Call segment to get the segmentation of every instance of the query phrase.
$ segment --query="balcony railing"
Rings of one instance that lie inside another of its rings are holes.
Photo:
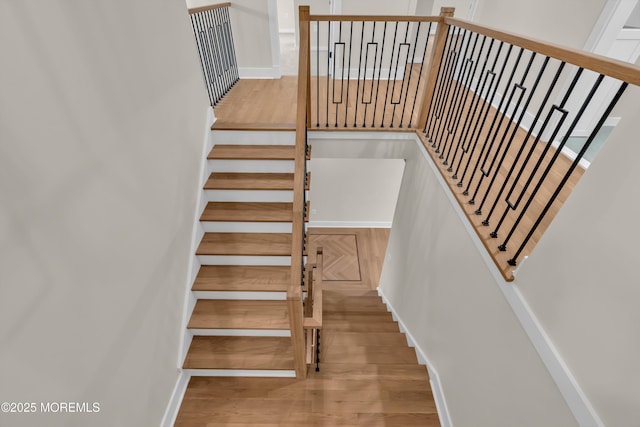
[[[238,69],[234,45],[229,12],[230,3],[222,3],[207,6],[189,9],[190,16],[200,60],[204,80],[211,107],[215,106],[239,79]]]

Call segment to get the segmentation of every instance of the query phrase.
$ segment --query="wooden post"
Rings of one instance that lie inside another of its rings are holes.
[[[453,17],[455,8],[451,7],[442,7],[438,23],[433,45],[429,61],[430,65],[427,77],[427,81],[424,92],[419,118],[417,124],[419,130],[426,122],[430,106],[435,90],[436,83],[446,41],[449,31],[450,26],[445,21],[445,17]]]
[[[299,26],[301,35],[299,47],[302,43],[306,44],[306,51],[308,54],[306,57],[306,76],[299,75],[298,78],[305,78],[306,80],[307,103],[306,108],[306,117],[307,115],[306,124],[307,128],[311,128],[311,115],[310,84],[311,86],[310,77],[311,73],[310,68],[310,23],[309,18],[310,12],[310,8],[307,4],[306,6],[299,6]],[[303,27],[306,34],[306,42],[302,37]],[[298,59],[302,61],[302,58]]]

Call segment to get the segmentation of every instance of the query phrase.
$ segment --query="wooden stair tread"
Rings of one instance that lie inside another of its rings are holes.
[[[191,329],[269,329],[282,330],[289,329],[289,323],[287,305],[286,300],[210,300],[198,299],[196,303],[187,327]]]
[[[292,207],[293,203],[275,202],[209,202],[206,206],[200,218],[201,221],[221,221],[244,222],[291,222],[293,214]]]
[[[205,184],[204,189],[247,190],[293,190],[293,173],[249,173],[227,172],[213,172]]]
[[[215,145],[208,156],[208,159],[227,160],[293,160],[295,157],[295,145]]]
[[[202,265],[194,282],[192,289],[194,291],[277,291],[283,292],[287,290],[290,283],[290,266],[256,266],[212,265]]]
[[[293,370],[293,356],[290,337],[242,337],[230,336],[194,336],[183,365],[184,369],[235,369],[258,370]]]
[[[196,252],[196,255],[233,255],[256,256],[291,256],[292,237],[290,233],[212,233],[205,233]]]
[[[404,333],[398,332],[355,332],[333,331],[324,329],[322,333],[323,344],[329,346],[333,345],[342,346],[388,346],[397,347],[407,346],[407,339]]]
[[[406,342],[401,346],[357,346],[351,345],[347,347],[336,345],[326,341],[321,341],[322,361],[324,363],[339,363],[343,362],[356,363],[397,364],[417,364],[417,357],[414,349],[407,346]]]

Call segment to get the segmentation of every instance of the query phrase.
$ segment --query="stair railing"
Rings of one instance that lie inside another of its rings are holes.
[[[519,261],[529,254],[584,171],[583,157],[598,138],[609,115],[629,84],[640,85],[640,67],[612,59],[539,41],[453,18],[454,8],[442,8],[439,17],[310,15],[313,52],[307,61],[314,61],[307,76],[307,124],[309,128],[351,130],[366,128],[373,130],[415,130],[505,279],[510,282]]]
[[[307,122],[310,116],[308,112],[309,86],[309,6],[300,6],[299,12],[300,28],[298,76],[297,92],[296,135],[294,167],[293,202],[292,235],[291,268],[291,280],[287,294],[287,299],[296,378],[306,378],[306,369],[305,340],[302,297],[302,287],[304,283],[304,272],[305,218],[307,178],[306,168],[307,142]]]
[[[239,79],[238,68],[233,40],[229,9],[231,3],[227,2],[189,9],[190,16],[204,80],[211,107],[215,106]]]
[[[431,33],[440,17],[434,16],[411,16],[311,15],[312,34],[311,46],[315,47],[311,69],[310,125],[316,128],[338,128],[411,129],[416,127],[429,66],[428,56],[432,50],[433,40]]]
[[[429,78],[423,113],[419,122],[424,144],[507,281],[513,280],[513,271],[520,260],[530,252],[583,172],[580,161],[595,140],[616,104],[629,84],[640,84],[640,68],[634,65],[576,50],[531,39],[453,18],[451,13],[443,13],[437,30],[432,71]],[[567,146],[570,141],[578,146],[568,153]]]

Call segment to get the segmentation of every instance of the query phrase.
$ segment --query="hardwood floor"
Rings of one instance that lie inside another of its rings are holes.
[[[408,347],[406,339],[376,293],[389,234],[389,229],[308,229],[310,249],[322,244],[325,258],[332,252],[335,258],[340,258],[342,249],[347,248],[345,261],[327,266],[329,277],[353,278],[354,264],[359,272],[359,280],[323,280],[324,319],[320,342],[320,371],[316,372],[311,368],[306,379],[283,378],[211,377],[192,377],[183,400],[175,425],[179,427],[249,426],[440,426],[426,368],[418,365],[414,350]],[[214,362],[224,367],[235,348],[250,345],[249,341],[203,336],[195,344],[196,350],[185,366],[209,365]],[[258,352],[254,358],[251,354],[241,361],[245,366],[269,368],[273,360],[264,357],[264,352]],[[286,340],[269,338],[264,343],[256,342],[256,346],[287,347]]]
[[[284,76],[279,79],[241,79],[215,107],[216,121],[212,129],[258,129],[291,130],[295,129],[296,109],[297,76]]]

